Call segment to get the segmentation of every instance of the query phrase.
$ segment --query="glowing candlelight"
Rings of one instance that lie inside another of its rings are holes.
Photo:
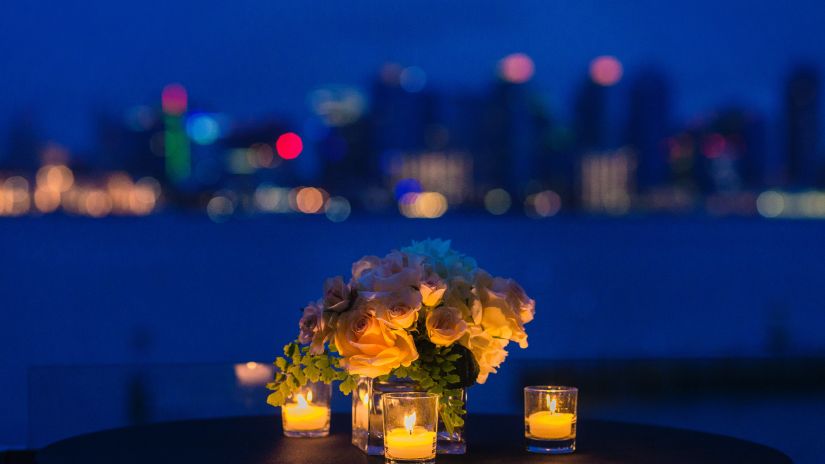
[[[556,413],[557,401],[555,397],[546,396],[547,411],[540,411],[532,414],[528,417],[529,433],[532,437],[540,439],[551,440],[566,439],[572,435],[574,418],[574,414],[570,413]]]
[[[435,431],[429,431],[420,426],[416,426],[416,412],[410,414],[405,414],[403,422],[404,428],[398,427],[390,430],[385,436],[386,457],[390,459],[415,460],[429,459],[433,456],[435,451],[436,435]]]
[[[284,417],[284,429],[291,431],[308,431],[317,430],[325,428],[329,420],[330,411],[328,406],[319,406],[311,404],[312,398],[312,390],[305,395],[299,392],[296,396],[296,403],[284,405],[282,410]]]

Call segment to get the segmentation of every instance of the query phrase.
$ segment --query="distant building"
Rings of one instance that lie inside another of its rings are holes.
[[[606,119],[606,97],[607,87],[602,86],[587,78],[581,85],[574,104],[574,122],[573,127],[576,139],[577,150],[581,153],[596,150],[602,150],[606,148],[608,137]]]
[[[785,93],[787,160],[787,173],[789,182],[793,185],[804,186],[822,185],[823,177],[823,162],[822,155],[819,151],[820,97],[820,88],[821,84],[819,74],[814,68],[798,68],[791,74],[787,82]]]
[[[538,161],[542,151],[541,142],[543,133],[547,131],[547,120],[529,86],[525,84],[514,84],[501,81],[496,86],[491,97],[488,115],[481,133],[487,141],[484,159],[479,160],[479,169],[483,174],[482,179],[497,179],[495,187],[502,187],[518,197],[525,197],[528,184],[539,181],[544,175],[537,171]]]
[[[629,118],[626,136],[626,143],[635,148],[638,154],[638,183],[641,191],[663,186],[669,182],[668,167],[668,151],[667,140],[670,129],[670,112],[669,91],[666,79],[662,73],[655,69],[647,69],[630,82]]]
[[[595,213],[624,214],[630,209],[633,196],[636,192],[636,156],[632,149],[623,148],[615,151],[599,152],[590,152],[584,155],[581,160],[581,205],[584,210]]]

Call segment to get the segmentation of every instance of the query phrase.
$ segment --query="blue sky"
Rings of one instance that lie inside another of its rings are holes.
[[[519,2],[395,1],[332,2],[316,0],[294,2],[193,0],[128,2],[93,0],[78,2],[12,0],[0,4],[0,140],[7,136],[1,127],[22,111],[29,111],[42,135],[77,150],[94,146],[93,111],[121,112],[130,106],[156,102],[163,84],[176,81],[185,84],[193,101],[244,118],[276,113],[300,120],[309,113],[306,93],[319,85],[334,83],[366,85],[382,63],[389,60],[425,69],[429,85],[446,90],[483,89],[492,79],[497,60],[516,50],[530,54],[536,62],[536,74],[531,84],[563,118],[574,91],[594,55],[613,54],[624,63],[627,78],[646,64],[660,65],[670,76],[676,115],[681,119],[700,115],[725,104],[742,104],[764,114],[770,122],[780,116],[783,80],[794,63],[809,62],[825,69],[825,5],[813,0],[772,1],[694,0],[689,2],[584,0]]]

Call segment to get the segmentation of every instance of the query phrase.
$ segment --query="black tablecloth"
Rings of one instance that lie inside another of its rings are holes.
[[[276,415],[174,422],[105,431],[71,438],[50,445],[37,452],[37,463],[42,464],[73,463],[93,464],[170,463],[215,464],[372,463],[383,463],[383,457],[369,457],[350,444],[350,416],[335,414],[333,418],[331,435],[327,438],[313,439],[284,438],[281,432],[280,417]],[[533,454],[524,451],[523,422],[522,417],[471,414],[467,420],[468,454],[458,456],[438,455],[437,463],[491,463],[544,462],[574,464],[612,463],[656,464],[771,463],[791,463],[790,459],[781,453],[768,447],[729,437],[676,429],[614,422],[581,420],[578,425],[578,450],[572,455],[554,456]]]

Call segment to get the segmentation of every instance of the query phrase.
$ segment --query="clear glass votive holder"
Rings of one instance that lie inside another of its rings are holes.
[[[558,386],[529,386],[524,388],[524,412],[526,449],[531,452],[546,454],[565,454],[574,452],[576,444],[576,430],[578,390],[572,387]]]
[[[308,438],[325,437],[329,435],[330,423],[330,410],[331,384],[320,382],[310,382],[303,386],[287,399],[286,403],[281,407],[282,422],[284,435],[288,437],[297,437]]]
[[[438,405],[439,395],[425,392],[405,392],[403,393],[384,393],[381,398],[383,411],[384,441],[384,454],[386,462],[393,464],[420,463],[434,463],[436,454],[438,413]]]

